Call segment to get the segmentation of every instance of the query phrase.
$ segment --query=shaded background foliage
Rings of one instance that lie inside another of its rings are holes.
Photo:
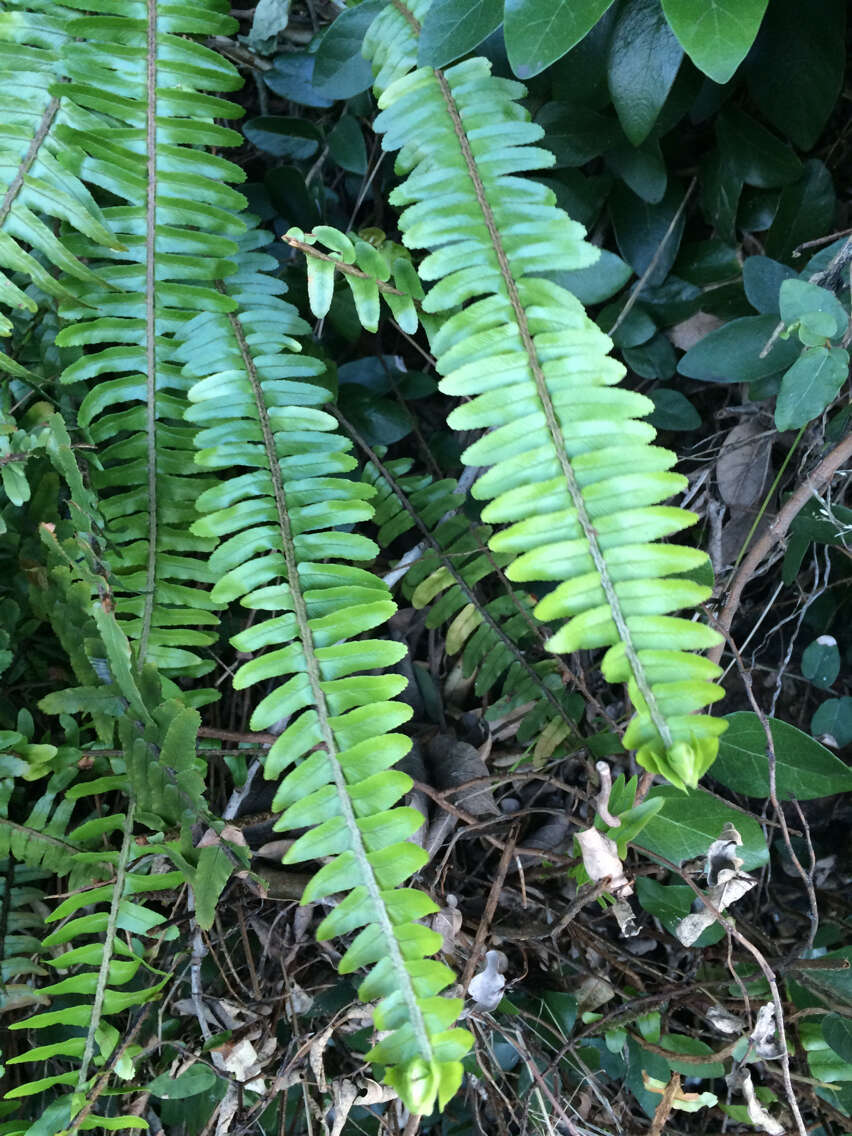
[[[762,882],[735,908],[737,925],[779,973],[797,1100],[810,1130],[844,1131],[852,1108],[848,912],[848,771],[836,754],[852,740],[852,693],[848,688],[848,512],[839,480],[810,499],[735,610],[731,631],[743,663],[726,674],[730,727],[704,788],[687,795],[657,784],[626,858],[635,879],[640,936],[624,939],[610,909],[588,906],[557,942],[547,936],[571,906],[581,874],[572,832],[593,823],[598,757],[629,778],[633,771],[619,741],[630,706],[600,681],[590,654],[553,660],[529,611],[544,590],[509,587],[458,460],[467,438],[450,433],[425,337],[384,306],[374,332],[361,325],[358,286],[337,275],[329,307],[304,350],[326,365],[323,378],[358,463],[351,476],[378,488],[373,528],[384,573],[401,605],[389,633],[411,651],[404,669],[416,743],[408,768],[432,817],[421,884],[439,900],[448,959],[469,978],[484,936],[507,955],[508,993],[493,1016],[478,1010],[464,1091],[424,1131],[645,1131],[674,1072],[689,1093],[712,1092],[738,1131],[754,1127],[738,1082],[723,1082],[749,1047],[732,1050],[706,1013],[717,1006],[747,1016],[770,996],[752,956],[715,925],[685,949],[673,934],[695,898],[672,864],[693,874],[727,822],[737,826],[743,867]],[[848,437],[849,169],[846,6],[839,0],[816,0],[804,18],[795,0],[726,4],[709,0],[705,26],[685,0],[563,3],[439,0],[426,13],[417,61],[444,68],[470,52],[487,56],[496,74],[525,80],[527,106],[556,162],[539,177],[602,251],[594,267],[551,274],[587,306],[629,370],[627,385],[654,401],[652,420],[689,479],[688,503],[702,518],[691,540],[711,554],[719,613],[737,565],[824,454]],[[144,984],[132,976],[126,1011],[116,1000],[112,1027],[139,1048],[125,1068],[140,1113],[169,1133],[200,1133],[234,1101],[231,1131],[309,1130],[401,1131],[407,1121],[363,1080],[373,1034],[333,946],[313,946],[310,932],[323,913],[294,908],[306,878],[284,869],[269,819],[270,793],[239,793],[269,738],[249,729],[249,697],[234,690],[206,710],[198,763],[179,770],[185,794],[206,797],[201,820],[237,819],[230,853],[173,842],[176,868],[144,902],[167,931]],[[40,435],[45,393],[73,429],[81,388],[54,383],[57,372],[89,356],[60,336],[47,281],[29,290],[35,311],[13,316],[3,457],[32,448],[24,480],[18,460],[3,461],[2,710],[6,828],[4,1010],[18,1023],[47,1001],[45,979],[45,897],[86,883],[85,859],[67,876],[67,857],[97,838],[121,873],[119,811],[127,791],[72,716],[74,643],[62,641],[38,594],[53,586],[78,625],[83,592],[49,571],[36,524],[57,518],[56,442]],[[369,0],[350,8],[276,1],[238,11],[239,29],[207,40],[244,73],[242,144],[227,155],[248,177],[241,189],[270,235],[327,225],[359,236],[391,261],[403,251],[388,197],[397,180],[373,130],[372,74],[360,45],[381,4]],[[26,1074],[40,1087],[19,1106],[17,1065],[5,1068],[14,1095],[2,1103],[2,1132],[56,1132],[50,1106],[66,1067],[48,1054]],[[269,249],[304,321],[312,318],[304,253],[278,240]],[[241,662],[227,640],[245,627],[245,612],[227,612],[222,641],[198,643],[208,684]],[[793,1128],[778,1060],[753,1063],[763,1105]],[[158,744],[177,720],[175,706],[153,680],[137,696]],[[776,811],[767,806],[766,738],[742,676],[774,722]],[[137,1010],[167,971],[178,976],[157,1028]],[[671,1113],[668,1126],[687,1132],[722,1120],[709,1111]],[[635,785],[617,780],[610,807],[628,823]],[[193,938],[183,882],[190,881],[207,939]],[[125,937],[149,930],[141,903],[123,911]],[[110,552],[90,540],[87,572],[94,588]],[[181,808],[153,798],[136,802],[175,825]],[[206,1010],[200,1018],[187,973],[202,973]],[[256,1063],[232,1056],[243,1039],[253,1046]],[[87,907],[79,894],[58,918]],[[103,721],[120,712],[104,698]],[[779,810],[793,833],[785,844]]]

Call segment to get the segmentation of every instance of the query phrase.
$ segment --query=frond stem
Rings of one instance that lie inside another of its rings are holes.
[[[48,133],[60,106],[60,101],[59,97],[53,97],[45,109],[40,123],[23,159],[0,204],[0,229],[5,222],[23,182],[35,161],[42,144]]]
[[[153,615],[157,557],[158,522],[157,477],[157,439],[156,388],[157,384],[156,331],[156,304],[155,300],[156,276],[157,113],[157,0],[147,0],[146,143],[147,169],[146,226],[146,406],[148,505],[148,547],[141,634],[139,639],[138,654],[140,662],[144,663]]]

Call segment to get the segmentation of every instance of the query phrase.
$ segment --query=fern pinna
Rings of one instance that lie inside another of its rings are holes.
[[[411,715],[407,705],[394,699],[406,683],[400,675],[363,673],[396,664],[405,650],[396,643],[360,636],[386,621],[395,609],[384,583],[357,563],[373,561],[378,550],[372,541],[345,528],[371,515],[369,486],[344,476],[357,466],[331,415],[321,408],[328,400],[320,361],[300,353],[293,335],[309,331],[290,305],[275,294],[284,288],[267,274],[275,259],[255,250],[268,239],[252,230],[243,241],[237,271],[221,287],[235,301],[236,313],[208,312],[197,316],[184,331],[185,376],[192,381],[187,419],[197,426],[198,464],[228,476],[201,496],[195,533],[221,541],[210,559],[216,602],[237,601],[260,617],[231,641],[238,650],[252,654],[233,677],[236,689],[259,687],[263,694],[251,718],[252,729],[284,728],[265,759],[266,779],[282,778],[273,803],[280,829],[307,829],[286,854],[285,863],[331,856],[308,885],[302,902],[347,892],[317,928],[320,939],[360,930],[342,957],[341,973],[372,966],[359,991],[363,1000],[376,1000],[375,1025],[387,1033],[367,1056],[388,1068],[385,1076],[413,1112],[426,1112],[455,1093],[463,1075],[460,1060],[472,1041],[465,1030],[449,1028],[460,1010],[459,1000],[438,996],[454,979],[446,965],[426,957],[440,948],[441,936],[416,921],[437,909],[425,893],[397,886],[424,864],[427,854],[407,838],[423,823],[421,813],[395,804],[411,785],[409,776],[391,768],[409,749],[410,739],[393,731]]]
[[[472,495],[486,503],[483,520],[507,526],[490,539],[491,549],[515,557],[506,572],[511,580],[557,582],[535,609],[544,620],[568,620],[548,641],[553,651],[608,647],[601,668],[610,682],[627,682],[636,713],[623,739],[642,765],[679,785],[693,785],[714,760],[724,722],[696,711],[722,697],[716,665],[690,651],[714,644],[719,636],[704,624],[668,614],[704,601],[711,590],[683,576],[707,562],[705,553],[693,548],[656,542],[695,522],[692,513],[658,503],[682,489],[686,481],[670,471],[676,455],[651,444],[656,431],[641,419],[653,409],[649,399],[618,386],[625,369],[606,354],[611,346],[573,295],[546,278],[556,262],[563,271],[590,265],[598,255],[540,182],[517,176],[552,165],[552,155],[534,145],[544,134],[518,100],[526,93],[521,84],[492,76],[489,62],[475,57],[444,72],[425,67],[399,74],[380,93],[376,126],[386,150],[399,150],[395,169],[406,178],[388,199],[401,209],[400,226],[406,247],[429,250],[418,270],[428,288],[422,310],[444,317],[431,339],[444,394],[467,399],[449,414],[452,427],[485,432],[462,456],[467,465],[490,468],[475,483]],[[416,43],[417,15],[394,3],[374,23],[367,41],[381,79],[384,41]]]

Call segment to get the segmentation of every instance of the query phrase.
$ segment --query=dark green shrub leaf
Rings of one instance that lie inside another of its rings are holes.
[[[367,0],[355,7],[344,9],[327,30],[317,51],[313,82],[316,91],[323,96],[334,100],[350,98],[371,86],[373,77],[371,66],[361,54],[361,47],[365,34],[375,18],[382,10],[384,6],[381,0]]]
[[[595,264],[587,268],[566,272],[557,272],[549,274],[551,279],[574,294],[581,302],[587,305],[603,302],[621,290],[633,274],[632,269],[617,255],[607,250],[601,250],[600,258]]]
[[[733,163],[719,150],[715,149],[702,160],[700,168],[700,193],[702,209],[709,223],[715,228],[717,237],[727,244],[735,244],[735,225],[739,200],[743,187],[742,180],[737,174]]]
[[[840,748],[852,743],[852,697],[846,697],[827,700],[815,712],[811,721],[811,732],[816,735],[826,735],[832,738]]]
[[[776,756],[776,792],[779,800],[808,800],[843,792],[852,788],[852,772],[833,754],[821,744],[793,726],[780,720],[769,719]],[[756,714],[742,711],[728,715],[729,728],[721,738],[718,757],[712,768],[711,776],[729,789],[748,796],[762,798],[769,794],[768,763],[764,730]],[[815,728],[813,733],[829,733],[833,731]]]
[[[779,290],[786,280],[797,277],[795,270],[765,256],[755,255],[746,259],[743,265],[743,282],[748,300],[759,313],[780,315],[780,301]]]
[[[824,1017],[821,1024],[823,1036],[833,1051],[847,1063],[852,1065],[852,1019],[835,1013],[831,1013]]]
[[[840,655],[836,641],[833,636],[824,635],[810,643],[803,653],[801,666],[802,674],[818,687],[827,688],[833,684],[840,672]]]
[[[657,331],[656,325],[648,313],[638,304],[634,305],[614,330],[613,329],[625,306],[625,302],[616,302],[607,306],[599,313],[597,321],[601,329],[610,333],[613,343],[620,348],[631,348],[647,342]]]
[[[658,203],[664,196],[668,181],[668,177],[658,139],[651,139],[639,147],[627,144],[622,144],[607,152],[606,157],[607,163],[614,173],[624,181],[632,191],[644,200],[652,204]]]
[[[659,333],[643,345],[623,350],[623,357],[627,366],[637,374],[644,378],[659,379],[669,379],[674,375],[676,368],[676,356],[671,343],[665,335]]]
[[[668,1034],[661,1037],[660,1046],[670,1052],[693,1056],[700,1056],[713,1053],[711,1047],[700,1039],[689,1036]],[[672,1069],[686,1076],[706,1077],[710,1078],[724,1076],[725,1068],[720,1062],[709,1062],[702,1064],[691,1062],[680,1062],[668,1055],[667,1060]]]
[[[660,387],[648,393],[656,407],[648,418],[655,427],[662,430],[685,431],[697,429],[701,424],[701,417],[696,409],[681,392],[672,388]],[[632,365],[626,358],[625,352],[625,361]]]
[[[280,116],[262,116],[248,120],[243,127],[247,139],[260,149],[276,157],[300,160],[308,158],[315,154],[323,137],[319,128],[306,119]]]
[[[612,100],[625,134],[633,146],[639,146],[652,130],[677,74],[684,51],[665,20],[658,0],[635,0],[622,9],[612,35],[607,66],[607,79]]]
[[[661,811],[650,820],[636,844],[652,853],[657,853],[676,863],[705,854],[710,843],[718,837],[726,823],[731,822],[743,837],[743,845],[738,851],[746,871],[765,863],[768,858],[768,851],[759,824],[701,789],[681,791],[670,785],[652,787],[647,799],[662,799],[664,803]]]
[[[545,146],[554,154],[557,167],[576,167],[584,164],[622,141],[619,125],[615,118],[587,107],[577,107],[558,102],[547,102],[536,115],[536,122],[546,130]]]
[[[546,1022],[548,1011],[558,1025],[564,1037],[569,1037],[576,1021],[577,1015],[577,1001],[572,995],[558,991],[545,991],[542,1000],[546,1009],[543,1018]]]
[[[515,74],[522,79],[537,75],[578,43],[611,5],[612,0],[506,0],[504,33],[509,61]]]
[[[750,95],[766,119],[790,138],[800,149],[810,150],[816,142],[834,106],[842,86],[845,60],[846,5],[844,0],[812,0],[805,12],[799,0],[773,0],[745,70]]]
[[[796,341],[778,339],[766,357],[761,358],[760,354],[772,335],[778,322],[771,314],[737,319],[713,331],[687,352],[678,364],[678,372],[688,377],[713,382],[748,382],[773,374],[790,366],[800,349]]]
[[[678,253],[684,226],[683,211],[675,220],[683,198],[683,189],[678,182],[670,182],[667,192],[658,204],[648,204],[622,184],[616,185],[610,200],[610,209],[618,247],[622,255],[640,276],[646,271],[654,257],[659,253],[655,266],[646,282],[651,287],[661,284],[666,277]]]
[[[346,171],[357,174],[365,174],[367,169],[367,153],[362,131],[358,122],[352,115],[344,114],[328,136],[329,152],[334,161]]]
[[[290,11],[290,0],[260,0],[255,9],[249,35],[244,39],[250,49],[261,54],[271,54],[275,49],[278,33],[288,26]]]
[[[503,17],[503,6],[501,0],[434,0],[424,20],[419,41],[418,62],[420,66],[444,67],[476,48],[485,39],[501,24]]]
[[[304,176],[297,167],[286,165],[269,170],[264,179],[264,185],[283,222],[286,227],[294,225],[306,231],[310,230],[319,220],[319,211],[315,200],[306,186]]]
[[[750,48],[757,34],[768,0],[663,0],[663,10],[676,36],[697,67],[717,83],[724,84],[730,79]]]
[[[841,348],[820,346],[805,349],[799,358],[784,375],[775,410],[775,422],[778,430],[797,429],[818,417],[834,399],[848,374],[849,364],[849,353]]]
[[[727,107],[717,119],[716,128],[720,149],[730,163],[735,175],[747,184],[761,188],[771,188],[784,185],[796,180],[802,173],[802,164],[791,148],[783,143],[751,117],[735,107]]]
[[[263,73],[263,80],[267,87],[279,96],[299,105],[318,108],[327,108],[333,105],[333,100],[320,95],[313,85],[313,76],[316,56],[304,51],[279,54],[274,60],[272,68]]]
[[[794,250],[802,243],[819,237],[831,230],[835,207],[835,195],[831,175],[822,162],[813,159],[806,162],[802,178],[783,188],[776,213],[765,242],[766,255],[777,260],[790,260]]]

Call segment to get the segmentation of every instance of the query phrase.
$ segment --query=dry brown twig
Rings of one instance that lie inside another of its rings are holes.
[[[794,519],[809,500],[823,489],[852,457],[852,433],[831,450],[786,502],[766,531],[754,544],[730,582],[727,592],[727,600],[716,622],[719,630],[725,635],[729,633],[734,616],[739,608],[742,592],[771,548],[785,536]],[[708,657],[717,664],[723,652],[724,643],[708,651]]]

